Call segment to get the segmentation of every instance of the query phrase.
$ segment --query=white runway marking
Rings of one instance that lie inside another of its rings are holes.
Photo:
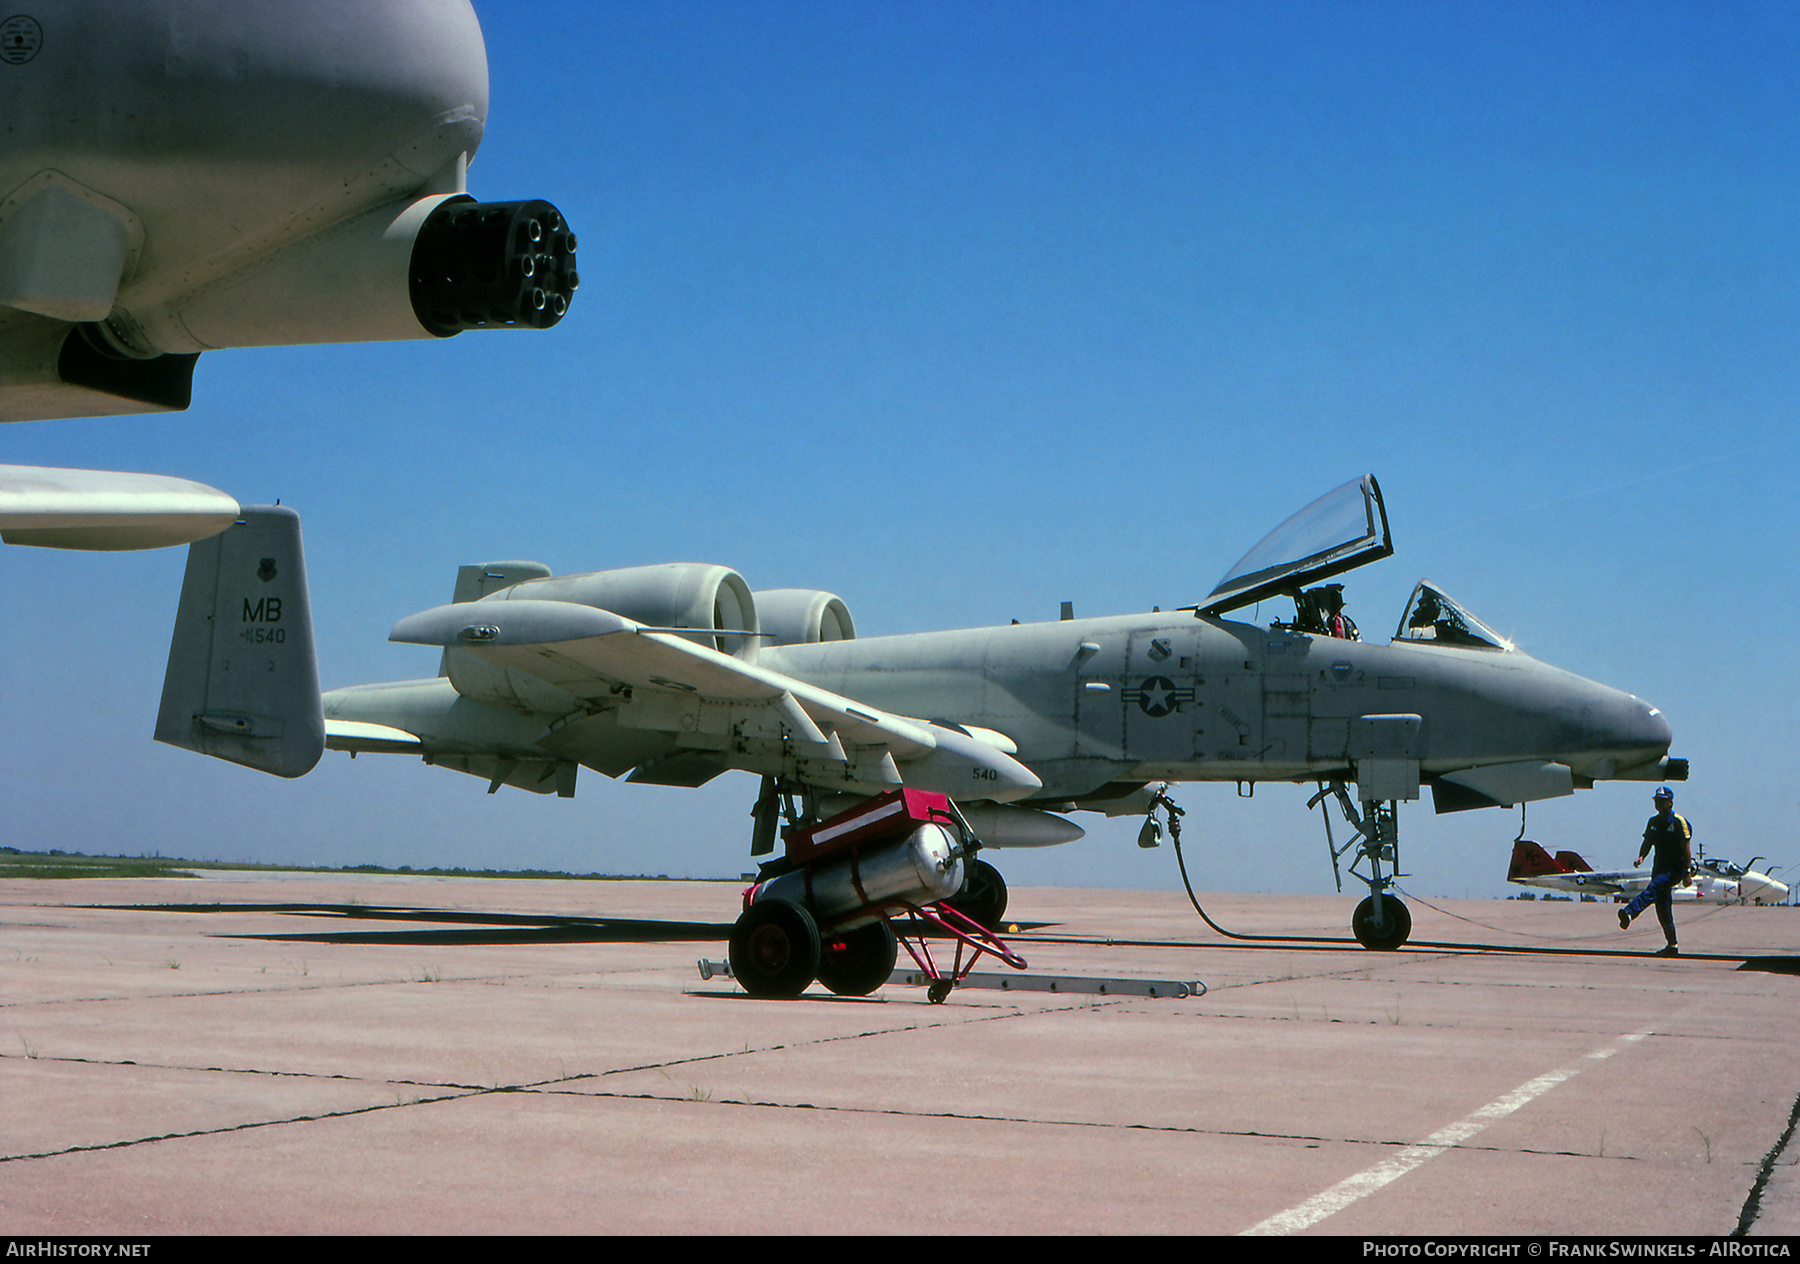
[[[1579,1064],[1540,1075],[1417,1144],[1405,1148],[1393,1157],[1351,1177],[1321,1193],[1242,1232],[1241,1236],[1278,1236],[1299,1232],[1392,1182],[1440,1153],[1467,1140],[1491,1123],[1512,1113],[1539,1095],[1577,1074],[1583,1067]],[[1627,1035],[1608,1046],[1585,1055],[1588,1060],[1604,1060],[1628,1045],[1646,1038],[1648,1029]]]

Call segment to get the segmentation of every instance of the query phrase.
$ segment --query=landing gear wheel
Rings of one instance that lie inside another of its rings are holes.
[[[778,899],[771,899],[753,905],[735,923],[729,941],[729,959],[733,974],[751,996],[763,998],[797,998],[817,975],[821,961],[821,938],[816,923],[808,910]]]
[[[940,1004],[948,997],[954,986],[953,981],[948,979],[937,979],[929,984],[927,994],[931,1004]]]
[[[849,996],[867,996],[885,983],[893,973],[897,960],[898,944],[894,933],[885,921],[877,922],[827,937],[817,971],[819,981],[834,994]]]
[[[974,860],[965,865],[965,880],[962,888],[944,903],[988,930],[998,929],[1007,907],[1008,893],[1004,879],[995,867],[982,860]]]
[[[1374,896],[1368,897],[1357,906],[1352,919],[1352,930],[1357,940],[1367,949],[1391,951],[1403,945],[1409,938],[1412,926],[1410,911],[1399,899],[1384,894],[1381,898],[1381,922],[1377,922]]]

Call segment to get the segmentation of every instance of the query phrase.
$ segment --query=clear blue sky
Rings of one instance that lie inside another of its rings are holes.
[[[1368,635],[1391,631],[1414,580],[1428,575],[1535,656],[1660,704],[1695,772],[1677,801],[1710,853],[1799,866],[1800,434],[1800,16],[1790,4],[1316,3],[479,3],[493,82],[486,138],[469,174],[477,197],[549,197],[580,233],[583,289],[553,332],[468,334],[444,342],[219,352],[202,357],[187,414],[0,426],[0,461],[175,473],[302,511],[326,686],[433,675],[435,653],[385,642],[396,619],[447,600],[458,564],[524,556],[572,571],[685,559],[733,565],[756,587],[813,586],[841,594],[865,635],[995,623],[1192,603],[1267,529],[1326,489],[1373,471],[1387,493],[1397,556],[1349,577],[1350,610]],[[0,764],[9,844],[319,863],[526,865],[707,877],[743,868],[754,779],[733,774],[698,792],[630,787],[584,771],[575,801],[544,800],[401,759],[329,755],[311,777],[288,784],[150,741],[184,553],[91,555],[0,549],[8,645],[0,671]],[[1244,802],[1226,785],[1182,792],[1200,885],[1229,890],[1331,891],[1321,828],[1300,787],[1266,786]],[[1408,887],[1422,895],[1502,894],[1516,811],[1433,816],[1427,799],[1402,819]],[[1002,859],[1010,880],[1175,888],[1173,856],[1134,848],[1135,823],[1086,819],[1088,841]],[[1529,834],[1608,868],[1628,863],[1649,808],[1649,787],[1625,783],[1530,807]]]

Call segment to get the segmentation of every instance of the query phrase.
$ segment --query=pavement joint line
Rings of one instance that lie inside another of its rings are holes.
[[[1760,1215],[1762,1195],[1777,1163],[1791,1142],[1800,1123],[1800,1096],[1797,1096],[1787,1121],[1785,1130],[1765,1155],[1758,1168],[1757,1175],[1747,1196],[1732,1236],[1746,1236]]]
[[[837,1103],[785,1102],[736,1098],[697,1098],[688,1094],[659,1093],[589,1092],[556,1088],[553,1084],[509,1090],[492,1090],[620,1101],[650,1101],[699,1106],[741,1107],[772,1110],[804,1110],[903,1118],[952,1120],[961,1122],[1013,1124],[1057,1128],[1077,1128],[1272,1141],[1392,1148],[1393,1142],[1359,1138],[1336,1138],[1315,1134],[1278,1133],[1251,1129],[1226,1129],[1152,1123],[1001,1115],[943,1111],[921,1111]],[[1638,1157],[1629,1155],[1598,1155],[1582,1151],[1462,1143],[1455,1148],[1476,1152],[1590,1159],[1602,1158],[1610,1162],[1638,1162]],[[569,1080],[594,1077],[570,1076]]]
[[[1512,1113],[1581,1071],[1580,1063],[1546,1072],[1472,1112],[1463,1119],[1404,1149],[1390,1158],[1348,1178],[1322,1192],[1241,1232],[1239,1236],[1283,1236],[1301,1231],[1377,1191],[1445,1151],[1456,1148],[1495,1121]],[[1603,1060],[1651,1035],[1651,1028],[1624,1035],[1610,1045],[1584,1055],[1585,1060]]]
[[[461,1084],[450,1082],[387,1078],[374,1079],[338,1073],[326,1073],[242,1067],[202,1066],[148,1062],[128,1059],[105,1059],[74,1056],[0,1052],[0,1060],[22,1060],[46,1064],[83,1065],[120,1068],[129,1067],[158,1071],[254,1076],[274,1078],[288,1078],[368,1084],[386,1084],[472,1092],[494,1091],[494,1086]]]
[[[332,1120],[421,1105],[435,1104],[488,1094],[502,1090],[478,1089],[467,1092],[446,1093],[432,1098],[419,1098],[405,1102],[384,1103],[314,1114],[253,1121],[138,1138],[69,1146],[57,1150],[0,1156],[0,1164],[61,1157],[77,1154],[132,1148],[141,1145],[214,1136],[267,1127]]]
[[[64,1147],[57,1150],[0,1156],[0,1164],[135,1147],[159,1142],[220,1135],[250,1129],[353,1117],[376,1112],[507,1094],[531,1095],[549,1092],[594,1099],[692,1101],[688,1098],[656,1094],[592,1093],[556,1089],[558,1085],[628,1073],[691,1065],[703,1062],[915,1031],[1055,1012],[1071,1012],[1121,1004],[1126,998],[1105,998],[1098,1001],[1051,1008],[1014,1009],[1001,1013],[983,1011],[960,1017],[821,1038],[793,1044],[781,1044],[562,1076],[549,1080],[506,1085],[470,1086],[403,1080],[361,1080],[352,1076],[294,1071],[269,1071],[246,1068],[198,1067],[131,1061],[1,1054],[0,1058],[87,1065],[144,1067],[154,1070],[301,1078],[448,1089],[433,1096],[334,1111],[231,1124],[223,1126]],[[745,1102],[718,1103],[793,1109],[864,1110],[807,1103],[761,1103]],[[989,1119],[999,1122],[1044,1123],[1028,1119],[931,1113],[921,1117]],[[865,1113],[912,1115],[921,1113],[865,1109]],[[1142,1128],[1150,1125],[1105,1125]]]
[[[264,986],[193,991],[174,991],[157,993],[152,996],[104,995],[34,998],[26,997],[14,1000],[0,1000],[0,1010],[79,1004],[99,1004],[153,1000],[175,1000],[296,994],[306,992],[375,987],[468,984],[509,986],[512,980],[531,980],[551,975],[558,978],[599,975],[614,977],[625,975],[651,975],[668,972],[669,966],[653,966],[614,971],[600,971],[590,967],[557,972],[535,970],[449,977],[426,981],[413,976],[378,979],[323,981],[289,986]],[[570,985],[546,984],[545,991]],[[589,985],[575,983],[574,988],[579,989]]]

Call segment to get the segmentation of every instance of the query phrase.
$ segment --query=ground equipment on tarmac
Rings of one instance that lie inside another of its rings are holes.
[[[1016,970],[1027,965],[988,928],[951,903],[966,886],[979,844],[950,800],[944,794],[901,788],[883,793],[822,821],[791,826],[784,831],[785,855],[763,866],[758,881],[744,892],[744,911],[731,930],[729,954],[732,973],[753,997],[795,998],[816,979],[839,995],[866,996],[889,980],[901,945],[929,979],[928,996],[940,1003],[983,955],[992,954]],[[933,929],[956,939],[955,959],[947,972],[935,963],[925,936]],[[897,927],[891,916],[904,912],[911,918]]]

